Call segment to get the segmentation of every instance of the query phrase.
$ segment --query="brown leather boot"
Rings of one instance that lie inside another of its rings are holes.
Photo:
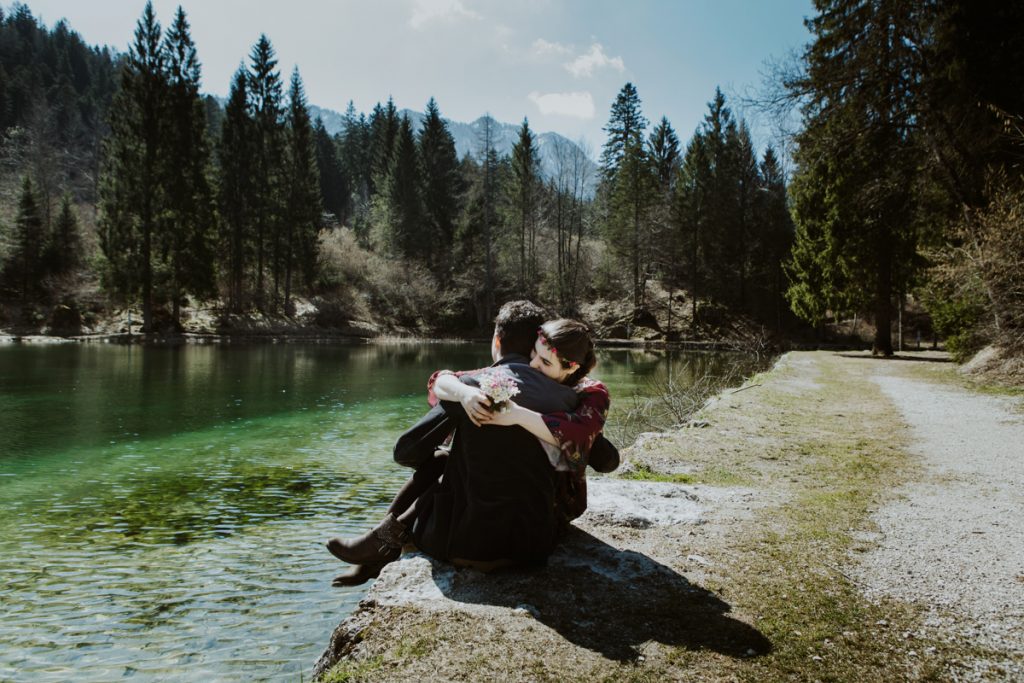
[[[326,545],[330,553],[343,561],[358,565],[386,564],[398,558],[404,545],[412,539],[406,528],[389,512],[382,522],[368,532],[356,538],[348,539],[335,537],[329,540]]]
[[[335,577],[332,582],[332,586],[337,587],[361,585],[371,579],[377,578],[383,568],[388,563],[381,563],[377,564],[353,565],[350,570]]]

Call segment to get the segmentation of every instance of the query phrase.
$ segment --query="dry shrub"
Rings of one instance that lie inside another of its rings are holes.
[[[745,378],[770,366],[773,357],[769,355],[752,356],[731,354],[721,363],[686,363],[669,377],[651,380],[641,395],[633,396],[631,405],[615,417],[615,432],[622,445],[631,444],[642,432],[661,432],[682,427],[715,396],[728,388],[742,384]]]
[[[321,231],[319,235],[318,268],[320,287],[329,290],[348,286],[361,287],[366,281],[370,252],[360,246],[353,230],[345,227]]]
[[[1024,353],[1024,191],[1010,187],[1003,177],[998,177],[992,184],[991,201],[985,208],[971,211],[955,228],[952,245],[934,258],[936,263],[931,272],[931,285],[923,297],[938,331],[946,338],[949,349],[959,359],[965,359],[986,344],[995,344],[1017,354]]]
[[[327,311],[332,320],[355,317],[363,304],[373,311],[375,318],[393,326],[422,329],[430,323],[440,295],[435,278],[429,271],[420,264],[375,253],[361,246],[352,230],[344,227],[320,233],[320,286],[324,293],[320,307]]]

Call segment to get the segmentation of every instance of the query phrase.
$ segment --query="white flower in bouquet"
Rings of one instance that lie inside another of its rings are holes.
[[[477,376],[480,389],[492,400],[492,409],[504,412],[508,408],[507,403],[510,399],[520,393],[519,387],[510,371],[503,367],[489,368]]]

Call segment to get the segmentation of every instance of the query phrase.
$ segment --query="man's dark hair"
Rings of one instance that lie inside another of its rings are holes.
[[[546,311],[528,300],[518,300],[505,303],[500,309],[495,320],[495,332],[501,343],[502,354],[507,355],[513,353],[529,356],[537,338],[537,329],[548,317]]]

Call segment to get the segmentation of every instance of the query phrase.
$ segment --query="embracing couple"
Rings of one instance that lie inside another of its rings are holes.
[[[616,448],[601,435],[610,401],[605,385],[586,376],[596,363],[593,339],[587,325],[571,319],[547,320],[544,311],[529,301],[512,301],[500,308],[492,340],[492,366],[475,371],[436,371],[427,384],[430,411],[398,439],[394,453],[395,461],[415,471],[396,495],[383,522],[357,538],[333,538],[326,544],[331,553],[354,567],[335,578],[334,585],[356,585],[373,578],[409,544],[436,559],[487,571],[508,566],[542,564],[569,526],[586,508],[586,466],[608,473],[620,463]]]

